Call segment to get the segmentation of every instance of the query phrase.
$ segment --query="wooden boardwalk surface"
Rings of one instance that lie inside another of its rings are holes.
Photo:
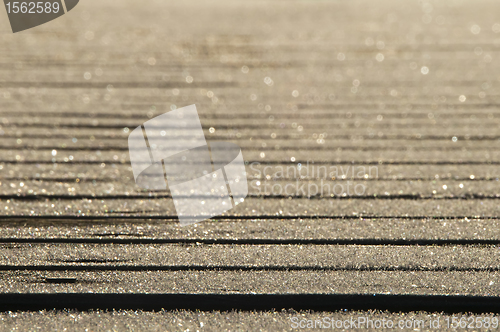
[[[13,35],[4,14],[0,24],[0,301],[1,310],[37,310],[67,307],[81,309],[142,309],[265,310],[261,313],[206,313],[210,329],[288,329],[289,313],[273,313],[271,309],[310,309],[328,312],[342,308],[357,309],[500,312],[499,252],[500,238],[500,117],[498,88],[500,84],[500,4],[494,1],[313,1],[83,1],[70,13],[46,25]],[[135,185],[128,155],[127,139],[131,129],[162,113],[196,103],[207,141],[222,140],[239,144],[247,164],[249,198],[222,216],[191,226],[179,227],[170,191],[145,192]],[[193,322],[198,320],[190,311],[182,313],[163,312],[156,316]],[[37,318],[25,312],[18,317],[40,323],[52,315],[63,322],[68,318],[61,313],[46,313]],[[89,320],[93,313],[79,312],[81,319]],[[106,324],[121,319],[111,315]],[[145,322],[151,313],[140,313]]]

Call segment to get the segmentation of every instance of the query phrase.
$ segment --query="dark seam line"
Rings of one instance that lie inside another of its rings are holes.
[[[285,216],[269,215],[241,216],[219,216],[210,218],[215,221],[228,220],[288,220],[311,219],[354,219],[358,220],[363,219],[400,219],[411,220],[415,219],[428,220],[436,219],[437,220],[459,219],[482,220],[499,220],[500,216],[465,216],[461,215],[449,216],[429,216],[417,215],[413,216],[403,215],[398,216],[378,215],[368,215],[359,214],[355,215],[305,215]],[[132,216],[128,215],[122,216],[87,216],[67,215],[63,216],[49,215],[0,215],[0,221],[13,219],[22,220],[30,219],[39,220],[91,220],[95,221],[128,220],[178,220],[177,216],[170,215],[142,216]]]
[[[327,152],[336,151],[340,149],[344,151],[402,151],[406,152],[423,151],[463,151],[461,147],[419,147],[415,148],[413,147],[409,148],[405,147],[347,147],[337,146],[328,148],[322,147],[308,146],[310,147],[304,147],[304,150],[311,151],[323,151]],[[24,149],[35,149],[39,151],[49,151],[55,149],[63,151],[125,151],[139,151],[139,149],[129,149],[128,147],[120,146],[115,146],[101,147],[97,146],[91,147],[67,147],[63,148],[56,146],[27,146],[14,145],[10,146],[0,146],[0,150],[12,150],[14,147],[19,150]],[[479,147],[471,146],[465,148],[469,151],[473,150],[476,151],[500,151],[500,148],[494,147]],[[276,151],[276,149],[272,147],[260,148],[242,146],[241,148],[246,152],[253,151]],[[300,151],[299,149],[292,147],[282,147],[277,151],[281,152]]]
[[[101,112],[97,113],[79,112],[46,112],[42,111],[37,113],[27,112],[0,111],[0,116],[10,116],[17,117],[20,115],[36,117],[44,116],[65,119],[70,117],[74,118],[93,119],[109,119],[116,120],[118,115],[122,119],[135,119],[139,120],[147,118],[144,113],[132,114],[109,113]],[[460,123],[460,120],[470,121],[470,116],[475,116],[477,120],[491,121],[499,118],[495,118],[489,119],[488,114],[499,116],[499,112],[477,113],[461,113],[445,112],[441,111],[434,112],[435,116],[434,120],[446,120],[446,116],[453,116],[455,122],[451,124]],[[368,113],[356,112],[347,117],[345,113],[341,112],[336,113],[324,112],[324,113],[314,113],[314,119],[337,119],[351,121],[359,120],[364,121],[368,121],[373,120],[374,114]],[[200,119],[208,120],[212,119],[253,120],[261,120],[261,117],[250,114],[226,113],[221,113],[206,115],[200,113]],[[377,115],[381,115],[386,119],[394,119],[398,120],[413,119],[420,119],[428,121],[428,113],[421,113],[417,112],[404,115],[400,113],[385,113],[377,112]],[[274,119],[309,119],[312,113],[289,114],[285,113],[273,113]],[[129,105],[122,105],[129,109]],[[154,115],[159,115],[162,113],[154,113]],[[4,103],[3,107],[9,106]],[[30,103],[23,103],[27,106]],[[31,106],[36,105],[31,102]],[[140,108],[145,108],[143,104]],[[332,108],[337,106],[332,104]],[[121,109],[118,111],[123,111],[126,109]]]
[[[388,272],[396,272],[400,271],[405,272],[495,272],[500,271],[500,268],[496,267],[472,268],[474,267],[431,267],[433,268],[414,266],[402,266],[394,267],[390,266],[384,267],[347,267],[293,266],[254,266],[238,265],[234,266],[224,265],[218,265],[214,266],[206,265],[171,265],[167,266],[163,265],[106,265],[101,265],[0,265],[0,271],[97,271],[173,271],[239,271],[243,272],[262,271],[274,271],[278,272],[301,271],[339,271]]]
[[[373,136],[365,135],[345,134],[347,135],[329,135],[328,138],[333,139],[342,139],[349,140],[353,138],[375,141],[394,140],[408,140],[425,141],[446,140],[448,141],[455,137],[459,140],[468,141],[496,141],[500,139],[500,136],[469,136],[467,137],[454,135],[442,136],[426,136],[426,135],[415,137],[417,136],[386,135],[381,137],[374,135]],[[126,136],[120,136],[114,137],[107,135],[99,135],[95,133],[83,134],[73,133],[71,134],[48,134],[12,135],[6,134],[2,135],[2,138],[40,138],[44,139],[67,138],[83,138],[81,139],[89,138],[89,135],[94,136],[95,139],[118,140],[123,140],[127,138]],[[297,135],[285,135],[280,135],[280,139],[284,139],[291,140],[308,138],[309,136],[305,135],[301,136]],[[263,135],[258,134],[254,135],[246,135],[237,139],[247,139],[252,136],[255,139],[268,139],[269,135]],[[218,137],[226,137],[231,138],[230,135],[222,135]],[[191,138],[187,136],[179,136],[179,138]],[[66,128],[58,128],[62,130]]]
[[[301,178],[283,177],[275,179],[271,179],[270,181],[281,182],[294,181],[298,180],[302,182],[324,180],[331,182],[345,182],[349,181],[368,182],[372,182],[417,181],[423,181],[427,182],[436,181],[459,181],[476,182],[480,181],[497,182],[500,178],[500,173],[497,177],[476,177],[472,179],[469,177],[443,177],[437,178],[433,177],[411,178],[407,177],[397,178],[336,178],[334,181],[329,178]],[[10,180],[48,182],[67,182],[69,183],[78,181],[79,182],[99,182],[110,183],[117,182],[124,183],[124,180],[117,178],[87,178],[83,177],[65,178],[43,177],[30,177],[26,176],[24,177],[18,176],[20,177],[0,177],[4,180]],[[261,180],[261,178],[253,177],[248,177],[248,181]],[[134,183],[131,179],[129,183]]]
[[[353,196],[355,195],[345,196],[325,196],[313,195],[309,196],[299,195],[250,195],[246,198],[255,198],[267,200],[280,199],[297,199],[320,200],[410,200],[495,200],[500,199],[500,195],[491,195],[469,194],[458,196],[420,195],[386,195],[378,194]],[[56,194],[52,195],[42,194],[29,195],[21,194],[11,195],[0,195],[0,200],[9,199],[22,201],[43,200],[49,199],[54,200],[70,200],[93,199],[121,199],[125,200],[140,199],[159,199],[172,198],[171,194],[147,195],[149,194],[139,195],[62,195]],[[201,198],[210,197],[194,195],[192,196],[176,196],[176,198]],[[133,211],[115,211],[115,213],[133,213]],[[146,211],[140,210],[145,213],[155,213],[160,211]]]
[[[374,294],[312,294],[308,293],[290,294],[178,294],[129,294],[103,293],[99,294],[77,293],[59,293],[45,294],[35,293],[27,294],[5,293],[0,295],[0,310],[7,311],[19,311],[51,309],[76,309],[81,310],[104,309],[126,309],[151,311],[156,310],[177,310],[181,309],[209,311],[217,310],[221,311],[244,310],[242,311],[291,309],[298,310],[333,311],[342,310],[386,310],[392,312],[405,312],[418,311],[456,313],[464,312],[481,313],[500,313],[500,298],[491,296],[444,295]]]
[[[35,117],[51,117],[65,119],[69,117],[92,119],[109,119],[116,120],[118,114],[120,119],[145,119],[145,113],[131,113],[121,114],[120,111],[125,111],[134,107],[143,109],[146,106],[151,106],[151,104],[131,104],[121,103],[121,108],[117,108],[117,112],[77,112],[64,111],[64,112],[43,111],[37,112],[23,111],[19,112],[4,110],[0,110],[0,116],[10,116],[29,115]],[[332,109],[332,112],[315,112],[314,110],[310,113],[299,113],[273,112],[274,119],[309,119],[314,112],[314,119],[340,119],[349,121],[362,120],[368,121],[374,119],[374,113],[359,112],[351,113],[348,117],[345,111]],[[450,121],[445,116],[453,116],[453,124],[462,120],[471,121],[470,116],[475,116],[475,120],[498,120],[498,118],[489,118],[489,114],[498,116],[499,112],[495,110],[477,113],[463,112],[462,113],[450,112],[445,109],[434,111],[435,115],[434,120],[443,120]],[[255,114],[231,112],[226,113],[222,112],[212,114],[200,114],[200,119],[252,119],[259,120],[262,118]],[[429,122],[428,112],[420,111],[403,114],[399,112],[377,112],[377,115],[381,115],[386,119],[421,119]],[[330,104],[331,108],[337,108],[339,104]],[[488,104],[492,107],[498,108],[499,104]],[[36,104],[27,102],[24,105],[34,106]],[[10,104],[4,102],[1,104],[4,108]],[[153,112],[153,116],[162,114],[159,112]],[[346,104],[345,106],[354,106],[357,104]],[[9,103],[14,105],[17,103]]]
[[[12,122],[8,124],[16,127],[16,129],[23,128],[79,128],[86,129],[90,128],[99,129],[121,129],[125,127],[136,127],[139,123],[131,124],[95,124],[82,123],[78,124],[68,123],[20,123]],[[264,126],[261,124],[232,124],[234,125],[217,124],[217,128],[220,130],[241,129],[251,129],[274,128],[278,128],[278,125],[272,125]],[[393,124],[380,124],[371,128],[376,129],[390,128],[397,129],[422,128],[428,128],[430,124],[412,125],[402,125],[395,123]],[[359,131],[367,128],[364,127],[348,126],[339,126],[341,125],[334,126],[333,124],[328,128],[332,129],[336,129],[344,131],[351,130]],[[318,129],[325,128],[325,124],[306,124],[308,129]],[[498,125],[494,124],[481,124],[483,128],[497,128]],[[461,130],[460,126],[455,125],[456,130]],[[184,127],[184,129],[193,129],[196,127]],[[444,129],[439,127],[435,129]],[[208,129],[206,126],[202,129]]]
[[[190,84],[186,82],[129,82],[105,82],[101,83],[93,82],[49,82],[17,82],[9,81],[11,82],[2,81],[0,83],[0,87],[6,88],[13,87],[30,87],[57,88],[61,89],[82,88],[106,88],[111,85],[115,88],[175,88],[181,86],[184,88],[223,87],[238,87],[245,86],[237,82],[225,82],[221,81],[217,82],[194,82]]]
[[[421,161],[373,161],[335,161],[315,161],[313,165],[351,165],[355,166],[368,165],[445,165],[500,165],[500,161]],[[62,161],[55,162],[47,160],[32,160],[26,161],[4,160],[0,160],[0,163],[9,164],[53,164],[72,165],[101,164],[103,163],[108,164],[115,164],[130,165],[129,161],[104,160],[96,161],[80,161],[76,162],[70,161],[66,162]],[[268,161],[264,163],[259,162],[260,165],[296,165],[300,163],[304,165],[308,162],[299,160],[294,162],[286,161]],[[246,165],[257,161],[248,160],[245,164]]]
[[[405,239],[303,239],[230,239],[172,238],[167,239],[155,238],[100,238],[97,236],[110,236],[110,234],[101,235],[91,234],[95,238],[0,238],[0,243],[10,244],[13,243],[23,244],[27,243],[32,244],[117,244],[162,244],[229,245],[344,245],[377,246],[454,246],[458,245],[463,246],[496,246],[500,245],[500,239],[413,239],[409,240]]]

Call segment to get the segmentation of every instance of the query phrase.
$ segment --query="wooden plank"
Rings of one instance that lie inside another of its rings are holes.
[[[323,270],[315,271],[246,271],[239,269],[233,271],[211,270],[206,267],[200,270],[160,271],[127,271],[117,271],[110,268],[109,271],[84,271],[90,268],[85,268],[81,271],[72,271],[67,267],[61,271],[51,271],[47,269],[40,271],[1,271],[0,285],[6,294],[17,293],[73,293],[77,294],[90,293],[179,294],[288,294],[384,294],[443,295],[498,296],[498,272],[461,272],[371,271],[350,270],[330,271]],[[50,279],[63,279],[74,279],[67,282],[50,282]]]
[[[499,270],[500,259],[496,246],[466,246],[460,245],[432,247],[401,246],[337,245],[241,245],[165,244],[96,244],[84,243],[75,245],[70,243],[62,244],[21,243],[17,244],[0,244],[0,270],[72,270],[76,269],[133,271],[138,270],[203,270],[286,271],[434,271],[469,271],[473,276],[475,272],[495,272]]]
[[[51,243],[56,242],[71,243],[196,243],[285,244],[362,244],[382,245],[386,244],[415,245],[480,244],[496,244],[500,239],[500,223],[499,219],[461,218],[444,219],[440,218],[364,218],[352,216],[340,219],[319,217],[290,219],[271,218],[233,219],[217,218],[198,224],[194,227],[180,227],[175,219],[158,221],[143,219],[98,218],[85,220],[81,217],[52,219],[38,218],[29,219],[23,218],[3,220],[1,241],[7,243],[23,242],[32,243]]]
[[[193,331],[204,329],[211,331],[220,330],[261,330],[288,331],[297,324],[291,325],[296,321],[304,326],[311,323],[319,329],[318,321],[325,322],[322,326],[327,328],[329,322],[346,322],[353,318],[356,322],[354,326],[359,327],[356,319],[368,317],[374,321],[391,320],[396,327],[401,320],[403,325],[407,322],[409,326],[418,328],[423,320],[423,326],[427,327],[438,319],[442,330],[447,329],[446,318],[450,323],[454,315],[443,313],[438,314],[422,312],[414,313],[397,313],[362,311],[311,312],[285,311],[257,311],[253,312],[239,311],[220,312],[192,311],[185,310],[173,311],[159,310],[155,312],[130,310],[110,311],[97,310],[91,311],[76,311],[72,310],[64,311],[43,310],[26,312],[0,313],[5,328],[27,330],[37,327],[41,329],[54,330],[62,326],[75,330],[94,327],[98,319],[100,328],[107,330],[113,329],[124,330],[156,330],[160,331],[181,329]],[[494,316],[484,315],[481,317],[489,317],[489,323]],[[362,327],[371,327],[370,322]],[[494,320],[496,326],[498,322]]]

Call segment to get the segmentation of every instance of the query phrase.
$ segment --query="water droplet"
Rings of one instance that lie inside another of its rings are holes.
[[[479,34],[481,29],[480,26],[475,24],[476,25],[472,25],[472,28],[471,26],[470,30],[472,33],[477,35],[478,34]]]

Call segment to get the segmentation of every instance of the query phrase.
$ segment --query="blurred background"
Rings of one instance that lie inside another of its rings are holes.
[[[364,184],[363,195],[460,195],[477,193],[496,194],[496,185],[440,181],[444,179],[494,177],[497,173],[491,162],[499,157],[494,144],[497,126],[495,85],[499,82],[495,59],[500,41],[500,25],[491,2],[413,2],[383,1],[375,5],[360,1],[345,3],[334,1],[254,1],[246,3],[223,1],[204,3],[193,1],[108,2],[86,1],[78,5],[78,10],[42,26],[16,34],[11,34],[7,19],[2,21],[3,68],[0,83],[2,161],[7,162],[0,171],[5,178],[0,187],[4,194],[86,195],[135,193],[128,156],[127,141],[129,130],[158,115],[178,107],[196,104],[208,139],[228,140],[240,144],[248,163],[306,164],[316,162],[329,166],[350,165],[377,165],[378,169],[368,180],[416,178],[417,182],[381,183]],[[73,215],[103,213],[101,205],[83,209],[75,205],[39,205],[29,202],[30,208],[23,205],[4,209],[4,214],[58,214],[61,209]],[[272,194],[272,186],[256,185],[259,179],[267,180],[261,166],[260,171],[249,170],[251,192]],[[112,203],[118,211],[131,212],[121,203]],[[340,171],[324,178],[343,180]],[[366,177],[353,175],[353,186]],[[483,163],[480,170],[467,161]],[[339,214],[360,212],[349,208]],[[274,214],[276,209],[272,207],[264,212]],[[52,182],[32,181],[51,178]],[[343,189],[338,196],[348,195]]]

